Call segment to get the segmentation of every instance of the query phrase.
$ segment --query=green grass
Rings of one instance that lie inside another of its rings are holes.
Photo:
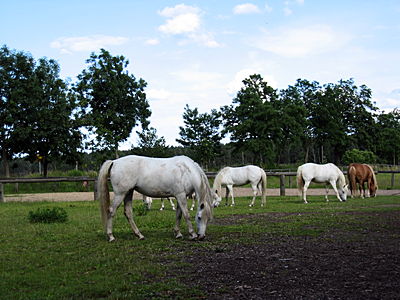
[[[356,217],[348,212],[400,211],[400,197],[379,197],[371,199],[351,199],[345,203],[341,203],[331,197],[331,202],[325,202],[322,196],[309,197],[309,204],[303,204],[298,197],[268,197],[266,207],[262,208],[258,199],[254,208],[248,208],[249,198],[238,198],[236,207],[220,207],[214,210],[214,222],[207,227],[207,240],[202,242],[188,240],[186,226],[182,223],[183,240],[175,240],[173,232],[175,214],[168,205],[166,211],[159,211],[160,201],[155,200],[151,210],[145,215],[135,217],[135,221],[146,239],[141,241],[134,237],[120,207],[114,221],[114,234],[117,240],[113,243],[108,243],[100,223],[99,209],[96,202],[52,203],[1,203],[0,208],[0,293],[1,299],[188,299],[201,295],[200,291],[183,285],[178,279],[166,275],[170,267],[187,267],[180,259],[197,248],[210,249],[212,254],[232,243],[242,243],[257,242],[254,238],[258,234],[265,233],[277,235],[301,235],[318,236],[334,227],[346,230],[361,230],[363,222],[370,222],[366,216]],[[68,214],[68,221],[64,223],[30,223],[28,216],[30,211],[54,207],[63,208]],[[141,206],[141,201],[135,201],[134,207]]]

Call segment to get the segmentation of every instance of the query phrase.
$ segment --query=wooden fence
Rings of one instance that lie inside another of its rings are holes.
[[[46,178],[42,177],[36,178],[0,178],[0,203],[4,201],[4,191],[3,184],[35,183],[62,182],[95,182],[97,178],[89,177],[50,177]],[[266,171],[266,176],[274,176],[279,177],[280,184],[279,186],[280,192],[280,196],[285,196],[285,191],[286,187],[285,185],[286,177],[291,177],[296,176],[296,172],[287,172],[277,171],[279,172],[271,171]],[[376,173],[387,173],[391,174],[391,189],[394,185],[394,178],[395,174],[399,174],[400,171],[379,171]],[[215,178],[217,172],[206,172],[207,178]],[[95,189],[94,193],[96,193],[96,184]],[[346,174],[346,171],[343,172]]]

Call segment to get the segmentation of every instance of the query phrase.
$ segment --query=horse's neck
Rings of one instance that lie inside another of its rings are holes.
[[[213,189],[218,191],[219,195],[221,191],[221,189],[222,173],[218,173],[214,180],[213,187]]]

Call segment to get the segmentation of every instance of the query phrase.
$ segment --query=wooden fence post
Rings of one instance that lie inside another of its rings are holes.
[[[285,175],[281,175],[279,176],[280,178],[280,196],[285,196]]]
[[[391,189],[395,188],[394,187],[394,175],[396,174],[392,173],[391,176]]]
[[[94,201],[98,200],[97,199],[97,180],[94,180]]]
[[[0,203],[1,203],[5,202],[4,197],[4,190],[3,185],[4,184],[0,183]]]

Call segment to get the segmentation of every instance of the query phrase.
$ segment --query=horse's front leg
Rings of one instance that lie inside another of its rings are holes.
[[[334,181],[330,181],[330,183],[332,187],[336,194],[338,200],[341,202],[343,201],[340,197],[336,186],[336,182]]]
[[[187,199],[186,194],[182,193],[176,197],[178,205],[180,206],[182,214],[187,224],[190,237],[190,239],[196,239],[197,237],[197,235],[194,230],[192,224],[190,220],[190,215],[187,206]]]
[[[235,206],[235,204],[233,192],[233,185],[227,185],[227,190],[228,190],[231,197],[231,206]],[[228,198],[228,194],[227,192],[227,196]]]
[[[253,207],[255,202],[255,198],[256,198],[258,192],[257,192],[258,190],[257,185],[252,185],[253,195],[253,197],[251,203],[250,202],[249,207]]]
[[[226,207],[228,204],[229,190],[228,186],[224,187],[226,188],[226,195],[225,193],[226,205],[225,203]]]
[[[329,192],[329,186],[327,183],[325,186],[325,190],[326,194],[325,192],[325,198],[326,202],[329,202],[328,196]]]

